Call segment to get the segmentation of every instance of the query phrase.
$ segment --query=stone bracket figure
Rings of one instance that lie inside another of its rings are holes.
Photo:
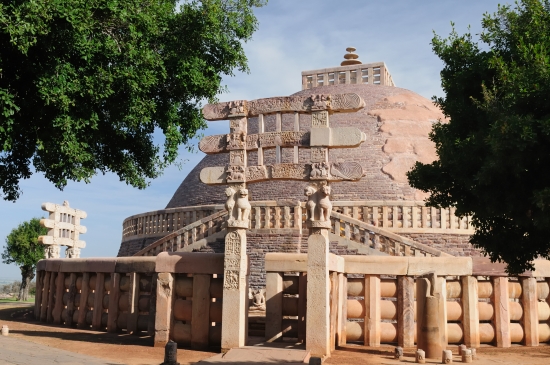
[[[240,221],[248,221],[251,209],[251,206],[249,201],[248,200],[248,189],[242,188],[239,191],[239,197],[238,197],[236,202],[237,208],[237,220]]]
[[[307,223],[310,228],[319,227],[330,228],[331,224],[330,220],[330,216],[332,209],[332,204],[329,197],[331,193],[331,187],[326,181],[322,181],[314,185],[313,184],[309,185],[305,188],[304,194],[308,197],[308,201],[306,203]]]
[[[248,200],[248,189],[240,187],[238,188],[230,187],[225,190],[227,198],[226,202],[225,207],[228,212],[229,216],[227,221],[228,227],[233,227],[248,228],[249,224],[249,219],[251,208],[250,202]]]

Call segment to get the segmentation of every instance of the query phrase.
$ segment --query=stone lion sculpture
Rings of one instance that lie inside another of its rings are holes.
[[[238,193],[239,195],[236,200],[237,214],[237,220],[240,221],[247,221],[249,218],[250,213],[251,209],[251,206],[248,200],[248,190],[244,188],[241,188]]]

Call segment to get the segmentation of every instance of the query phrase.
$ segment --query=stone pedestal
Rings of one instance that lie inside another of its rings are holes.
[[[232,348],[244,346],[247,339],[248,297],[247,272],[248,265],[246,251],[246,229],[238,227],[229,228],[225,240],[224,277],[223,296],[222,327],[221,347],[224,352]],[[243,226],[244,224],[233,223],[234,226]],[[248,220],[245,225],[248,227]]]
[[[318,357],[325,358],[330,356],[330,286],[328,261],[329,255],[329,240],[328,236],[329,230],[326,228],[311,228],[308,240],[307,286],[307,309],[306,332],[306,350],[310,351],[312,357]]]

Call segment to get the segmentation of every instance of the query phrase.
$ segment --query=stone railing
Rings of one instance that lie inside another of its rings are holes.
[[[369,84],[378,85],[395,86],[391,75],[387,67],[384,62],[377,62],[375,63],[352,65],[306,71],[302,71],[302,90],[310,89],[314,87],[335,85],[342,84]]]
[[[228,211],[222,210],[215,213],[190,224],[172,233],[170,233],[136,253],[134,256],[155,256],[162,252],[176,252],[186,247],[195,243],[199,240],[209,237],[223,230],[223,224]]]
[[[464,344],[468,347],[478,348],[482,344],[490,344],[499,347],[509,347],[513,344],[532,346],[550,342],[550,260],[535,260],[535,270],[516,277],[507,277],[502,264],[493,264],[486,258],[452,257],[437,257],[340,256],[344,259],[344,292],[338,291],[340,307],[334,320],[338,335],[331,346],[357,343],[377,347],[383,344],[395,344],[409,349],[416,345],[420,326],[427,322],[416,320],[430,315],[417,307],[417,303],[425,303],[425,298],[419,298],[417,284],[421,277],[434,275],[436,291],[442,298],[438,328],[443,348],[449,344]],[[300,296],[305,293],[307,265],[307,254],[268,253],[266,257],[266,292],[269,298],[277,298],[267,302],[266,317],[266,339],[290,337],[295,337],[302,325],[299,318],[305,318],[304,307],[300,305]]]
[[[333,210],[369,224],[396,233],[420,233],[473,234],[474,230],[470,223],[470,217],[466,217],[460,218],[455,215],[455,208],[440,208],[426,207],[422,201],[335,201],[333,204]]]
[[[81,259],[51,259],[38,261],[37,270],[37,288],[34,313],[39,321],[99,331],[118,332],[154,336],[155,345],[162,346],[171,339],[184,346],[200,349],[221,345],[223,254],[200,253],[166,253],[153,257],[93,258]]]
[[[359,242],[378,251],[386,253],[392,256],[426,256],[430,257],[447,256],[453,256],[433,248],[384,229],[382,229],[334,211],[331,213],[332,233],[349,240]]]
[[[265,340],[269,342],[289,340],[295,342],[296,337],[300,342],[305,342],[306,336],[307,287],[308,283],[307,276],[307,254],[267,253],[265,257],[266,281],[266,321]],[[345,278],[343,274],[344,262],[341,256],[329,254],[329,258],[330,302],[330,335],[332,339],[332,349],[335,350],[335,339],[344,338],[345,324],[341,311],[342,305],[338,305],[344,298],[344,286]]]
[[[202,205],[161,210],[144,213],[131,216],[125,219],[123,223],[122,242],[134,239],[163,236],[178,230],[212,214],[216,212],[224,209],[224,205]]]
[[[470,224],[469,216],[460,219],[454,215],[454,208],[439,209],[423,206],[423,202],[415,201],[333,201],[333,207],[334,211],[394,233],[430,233],[471,235],[474,231]],[[224,209],[224,205],[205,205],[167,209],[135,215],[124,220],[122,240],[124,242],[135,239],[151,237],[161,237],[171,233]],[[303,229],[306,217],[303,208],[305,203],[296,201],[251,201],[252,210],[251,215],[251,229],[273,229],[280,228]]]

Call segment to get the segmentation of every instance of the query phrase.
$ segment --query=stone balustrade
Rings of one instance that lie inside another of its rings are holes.
[[[378,227],[397,233],[424,233],[465,234],[470,235],[474,233],[470,217],[464,217],[460,218],[455,215],[455,208],[440,208],[426,207],[422,201],[335,201],[333,204],[333,210],[369,224]]]
[[[171,209],[160,210],[134,215],[125,219],[123,223],[122,242],[138,238],[157,237],[163,236],[176,231],[216,212],[224,209],[223,205],[204,205],[200,206],[183,207]]]
[[[99,331],[120,332],[131,334],[147,334],[154,337],[155,346],[163,346],[171,339],[181,345],[197,349],[206,349],[210,346],[221,346],[221,337],[223,254],[163,253],[155,257],[96,258],[79,259],[51,259],[38,261],[37,270],[37,288],[34,317],[44,322]]]
[[[148,246],[133,255],[136,256],[155,256],[162,252],[176,252],[203,239],[210,237],[223,230],[223,223],[228,213],[224,210],[220,210],[211,215],[201,219],[175,231],[154,242]]]
[[[387,67],[384,62],[377,62],[373,63],[352,65],[306,71],[302,71],[302,90],[310,89],[316,87],[343,84],[369,84],[378,85],[395,86],[391,75]]]
[[[334,211],[331,214],[332,233],[349,240],[354,240],[378,251],[386,253],[391,256],[427,256],[431,257],[446,256],[453,256],[446,253],[415,241],[398,235],[388,230],[382,229]]]
[[[384,229],[351,217],[353,215],[360,219],[365,217],[357,213],[359,209],[351,209],[348,205],[335,207],[331,214],[331,232],[340,237],[363,244],[372,249],[394,256],[449,256],[448,254],[423,244],[399,235],[390,229]],[[162,252],[173,252],[180,251],[186,247],[221,232],[224,228],[223,222],[227,214],[226,210],[220,210],[166,235],[133,255],[136,256],[154,256]],[[304,210],[298,202],[292,203],[269,201],[260,201],[252,205],[250,229],[259,230],[265,229],[271,230],[277,227],[281,229],[295,229],[301,232],[305,222]],[[344,210],[347,214],[337,213]],[[364,211],[369,208],[364,206]]]
[[[438,290],[445,299],[440,309],[440,328],[443,346],[450,344],[464,344],[469,347],[478,347],[482,344],[489,344],[499,347],[509,347],[513,344],[536,346],[550,341],[550,260],[535,260],[535,270],[518,277],[506,277],[503,264],[492,264],[486,258],[449,257],[340,256],[344,259],[343,280],[344,293],[340,292],[333,301],[339,303],[337,309],[331,308],[331,317],[335,317],[337,333],[332,346],[355,342],[377,347],[383,344],[396,344],[403,347],[415,347],[420,324],[418,317],[425,318],[418,307],[417,283],[424,274],[435,273]],[[286,337],[302,338],[296,330],[301,328],[300,318],[305,318],[299,302],[307,281],[307,254],[270,253],[266,255],[266,295],[277,300],[267,301],[266,320],[266,339],[286,340]]]
[[[458,218],[454,214],[454,208],[440,208],[425,207],[423,202],[415,201],[333,201],[333,211],[394,233],[430,233],[471,235],[474,231],[469,217]],[[124,220],[123,227],[122,242],[149,237],[161,237],[171,233],[224,209],[223,205],[205,205],[200,206],[173,208],[134,215]],[[282,228],[303,229],[305,221],[304,202],[290,201],[251,201],[252,208],[251,217],[251,229],[271,229]]]

